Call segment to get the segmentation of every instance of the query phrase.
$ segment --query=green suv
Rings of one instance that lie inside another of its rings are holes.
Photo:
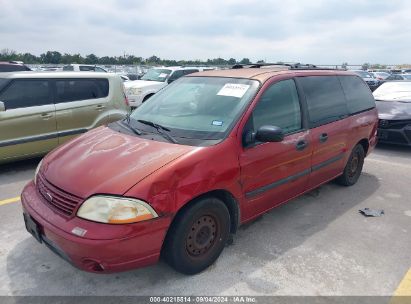
[[[57,146],[79,134],[108,123],[122,119],[127,115],[129,108],[124,92],[123,82],[118,75],[107,73],[85,72],[48,72],[44,73],[24,72],[16,73],[0,73],[0,164],[16,160],[44,155]]]

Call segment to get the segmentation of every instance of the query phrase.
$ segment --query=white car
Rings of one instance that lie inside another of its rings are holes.
[[[106,70],[102,68],[95,65],[77,64],[69,64],[71,65],[67,65],[63,66],[63,71],[73,71],[77,72],[88,71],[103,72],[107,72]]]
[[[159,67],[148,70],[147,72],[140,80],[128,81],[124,83],[126,93],[129,103],[132,108],[136,108],[157,92],[172,82],[183,76],[196,72],[213,69],[211,68],[177,67]]]

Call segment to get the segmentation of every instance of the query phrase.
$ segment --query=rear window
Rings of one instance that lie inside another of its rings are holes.
[[[32,71],[27,66],[14,64],[0,64],[0,72],[6,72],[23,71]]]
[[[375,107],[375,103],[374,98],[370,91],[368,87],[359,77],[353,76],[339,76],[340,81],[347,101],[347,106],[350,114],[358,113],[359,112],[370,109]]]
[[[348,111],[345,98],[339,81],[336,76],[309,76],[307,77],[297,77],[298,81],[301,85],[306,96],[311,127],[315,127],[338,120],[349,114]]]
[[[18,79],[20,80],[14,80],[5,90],[0,93],[0,99],[5,105],[6,110],[44,105],[51,103],[49,96],[49,82],[45,80],[38,79],[34,80]]]
[[[83,100],[95,99],[100,98],[107,97],[109,93],[109,84],[107,79],[66,79],[62,80],[56,80],[56,101],[57,103],[78,101]]]

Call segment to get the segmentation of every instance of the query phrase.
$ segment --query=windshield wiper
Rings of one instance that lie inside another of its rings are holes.
[[[169,134],[162,131],[163,130],[169,132],[170,132],[170,129],[153,122],[145,120],[137,120],[138,122],[154,127],[160,135],[167,139],[171,142],[176,143],[178,143],[178,141]]]
[[[139,130],[135,128],[130,125],[130,114],[129,112],[126,116],[126,118],[121,121],[121,125],[132,131],[134,134],[138,135],[142,135],[142,132]]]

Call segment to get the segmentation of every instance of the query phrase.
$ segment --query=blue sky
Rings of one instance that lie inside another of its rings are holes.
[[[162,58],[179,59],[203,59],[220,57],[241,59],[246,57],[254,61],[261,59],[268,61],[294,61],[321,64],[339,64],[346,62],[351,64],[372,63],[411,63],[411,1],[407,0],[264,0],[257,1],[233,0],[206,1],[184,0],[163,1],[151,0],[142,1],[136,0],[0,0],[0,49],[7,48],[22,52],[41,53],[48,50],[56,50],[61,52],[102,55],[120,55],[124,53],[147,57],[154,54]]]

